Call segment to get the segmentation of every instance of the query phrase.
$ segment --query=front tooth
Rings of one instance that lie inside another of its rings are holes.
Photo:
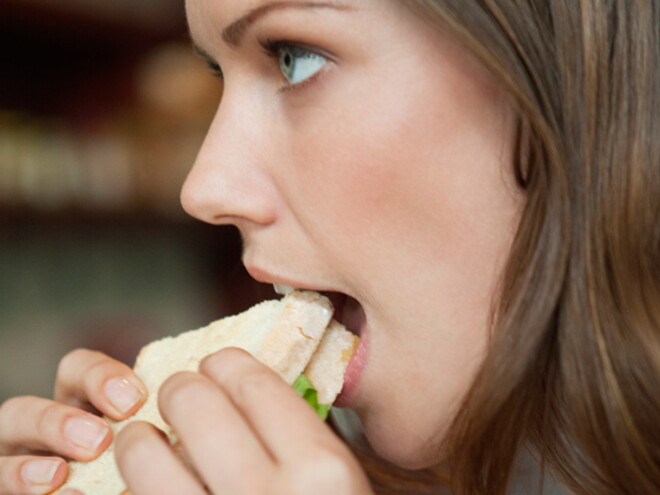
[[[273,284],[274,291],[278,294],[282,295],[286,295],[296,290],[292,287],[287,285],[281,284]]]

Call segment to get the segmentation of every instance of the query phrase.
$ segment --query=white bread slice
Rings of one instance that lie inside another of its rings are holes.
[[[314,355],[303,372],[317,391],[319,404],[332,404],[340,393],[344,383],[344,377],[349,363],[359,344],[359,338],[350,332],[341,324],[332,319]]]
[[[173,443],[175,435],[159,414],[157,392],[163,382],[175,372],[196,370],[204,357],[224,347],[238,347],[247,351],[279,374],[290,386],[305,369],[313,376],[307,376],[319,392],[319,404],[330,404],[341,390],[344,374],[351,356],[357,346],[357,338],[336,321],[329,325],[333,312],[332,305],[326,297],[312,291],[294,291],[280,300],[265,301],[238,315],[221,319],[203,328],[153,342],[143,348],[137,358],[134,370],[143,381],[149,393],[147,401],[133,417],[121,422],[110,421],[115,435],[129,422],[135,420],[148,421],[168,434]],[[114,450],[112,444],[100,457],[90,463],[70,462],[68,480],[54,495],[64,488],[74,488],[87,495],[119,495],[126,492],[114,460]],[[325,332],[331,342],[320,345]],[[311,364],[318,359],[318,365]]]

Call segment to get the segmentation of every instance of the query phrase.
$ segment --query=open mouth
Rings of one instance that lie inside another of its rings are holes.
[[[366,323],[366,318],[364,310],[361,304],[355,299],[345,294],[331,291],[318,291],[331,301],[335,310],[333,317],[334,319],[345,326],[347,330],[356,335],[360,336]],[[282,295],[295,290],[293,287],[278,285],[274,285],[275,292]]]
[[[354,298],[346,294],[334,291],[317,291],[329,299],[335,309],[333,318],[344,326],[350,332],[360,337],[360,342],[355,353],[351,358],[345,373],[343,390],[334,404],[339,407],[350,407],[351,402],[357,393],[358,387],[367,362],[369,332],[367,328],[367,320],[363,306]],[[283,295],[295,290],[292,286],[274,286],[276,293]]]
[[[355,299],[345,294],[334,292],[322,292],[322,294],[329,298],[335,308],[334,319],[342,324],[351,332],[360,337],[366,319],[362,305]]]

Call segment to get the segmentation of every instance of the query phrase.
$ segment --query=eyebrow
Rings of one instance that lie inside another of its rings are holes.
[[[224,28],[222,32],[222,39],[229,45],[235,47],[239,45],[248,27],[254,23],[260,18],[269,13],[276,10],[289,9],[321,9],[350,10],[350,7],[333,2],[321,2],[307,1],[303,2],[295,1],[276,1],[262,5],[251,10],[241,17]]]

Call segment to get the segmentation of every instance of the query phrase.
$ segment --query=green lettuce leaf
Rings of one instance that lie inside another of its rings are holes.
[[[294,390],[312,407],[323,420],[327,419],[328,414],[331,408],[331,404],[318,404],[318,393],[309,380],[304,374],[301,374],[293,385]]]

